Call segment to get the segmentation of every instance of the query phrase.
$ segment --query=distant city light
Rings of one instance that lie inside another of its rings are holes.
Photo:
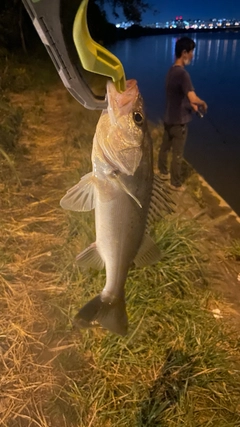
[[[152,23],[144,26],[154,28],[183,29],[187,30],[192,29],[196,30],[199,29],[205,30],[203,29],[208,29],[227,28],[231,27],[232,28],[240,26],[240,21],[235,18],[231,19],[227,19],[223,18],[219,19],[215,18],[207,20],[193,19],[184,20],[182,15],[180,15],[175,17],[175,19],[170,21],[166,21],[165,23],[159,22]],[[123,22],[115,24],[116,27],[126,29],[134,25],[133,21]]]
[[[116,27],[118,28],[122,28],[126,29],[132,26],[133,24],[134,26],[134,22],[133,21],[129,21],[127,22],[123,22],[115,24]]]

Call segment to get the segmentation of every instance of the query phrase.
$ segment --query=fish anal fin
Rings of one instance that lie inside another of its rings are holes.
[[[158,262],[161,258],[161,251],[148,234],[145,234],[138,252],[134,260],[135,265],[138,267],[143,267],[145,266],[154,264]]]
[[[96,326],[96,322],[104,328],[108,330],[113,333],[123,336],[127,335],[128,323],[125,301],[124,299],[114,299],[114,301],[110,303],[104,300],[101,294],[91,300],[85,305],[81,308],[77,314],[74,319],[74,325],[85,328],[90,328]]]
[[[78,265],[83,268],[86,269],[92,268],[98,270],[100,270],[104,268],[104,263],[97,249],[96,244],[97,243],[92,243],[92,244],[78,255],[77,254],[76,260],[78,261]]]
[[[91,171],[83,177],[77,184],[67,191],[66,195],[61,199],[60,204],[63,209],[75,211],[89,211],[95,208],[95,192],[94,177]]]

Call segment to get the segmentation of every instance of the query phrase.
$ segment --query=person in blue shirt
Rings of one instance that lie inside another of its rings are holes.
[[[195,46],[195,42],[191,39],[187,37],[183,37],[177,40],[175,47],[175,62],[169,70],[166,77],[166,108],[164,116],[164,131],[162,144],[160,148],[158,162],[158,167],[160,171],[160,179],[165,180],[170,179],[170,189],[177,191],[184,191],[185,189],[181,181],[181,169],[183,154],[187,136],[187,126],[192,118],[192,111],[196,112],[207,113],[207,106],[206,102],[199,98],[196,94],[189,74],[185,68],[192,60]],[[167,163],[169,150],[172,150],[172,159],[169,174]]]

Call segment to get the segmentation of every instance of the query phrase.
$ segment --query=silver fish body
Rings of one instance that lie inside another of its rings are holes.
[[[104,111],[99,120],[94,138],[92,156],[93,172],[87,175],[63,197],[60,203],[63,208],[72,210],[83,211],[95,209],[96,242],[91,245],[77,257],[79,264],[83,266],[101,269],[105,266],[106,272],[106,283],[101,293],[83,307],[78,313],[75,319],[79,325],[87,327],[97,322],[110,331],[122,335],[127,333],[128,323],[125,302],[125,294],[124,289],[129,268],[134,261],[138,267],[159,261],[160,253],[158,248],[147,233],[147,219],[154,211],[151,207],[151,202],[154,192],[154,200],[155,211],[169,206],[164,201],[162,190],[158,181],[154,186],[153,167],[152,143],[148,133],[143,110],[143,104],[135,80],[129,80],[127,84],[127,89],[123,94],[119,94],[111,82],[107,83],[108,103],[108,111]]]

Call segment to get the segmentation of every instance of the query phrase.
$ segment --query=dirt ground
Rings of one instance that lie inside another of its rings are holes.
[[[77,135],[73,134],[72,128],[76,129],[77,114],[81,115],[82,108],[70,97],[64,88],[59,85],[54,92],[43,95],[36,94],[34,98],[27,93],[13,96],[13,101],[18,105],[22,105],[27,112],[26,117],[26,127],[22,133],[21,144],[27,151],[16,168],[23,186],[17,196],[21,198],[25,207],[11,212],[11,221],[23,222],[21,227],[27,226],[34,206],[34,214],[38,223],[43,221],[47,227],[52,240],[58,242],[61,225],[62,210],[59,206],[59,201],[63,194],[63,188],[68,188],[74,183],[71,179],[73,171],[82,167],[82,163],[86,165],[84,173],[90,169],[91,138],[88,140],[89,146],[89,159],[81,160],[81,142],[75,146],[68,144],[68,138],[86,138],[86,131],[81,127]],[[235,323],[240,325],[240,283],[239,279],[240,267],[240,261],[226,256],[226,247],[231,246],[231,242],[236,239],[240,239],[240,219],[212,188],[188,165],[185,172],[187,191],[181,195],[173,194],[176,204],[176,215],[182,218],[194,218],[206,228],[208,237],[205,243],[206,257],[210,265],[219,272],[219,276],[212,286],[229,303],[227,316]],[[92,126],[92,137],[100,112],[89,112],[90,122]],[[49,209],[53,209],[57,219],[54,224],[47,221],[47,213]],[[48,197],[55,193],[55,208],[48,206]],[[48,242],[44,242],[43,255],[36,254],[36,256],[46,256],[48,252]],[[31,117],[33,113],[39,117],[38,122],[33,123]],[[49,262],[45,262],[43,269],[51,269]],[[21,249],[22,255],[24,255],[24,248]]]
[[[195,172],[186,180],[187,184],[187,190],[185,195],[177,196],[178,214],[185,218],[194,218],[204,226],[207,232],[204,244],[204,250],[211,269],[218,272],[218,277],[211,284],[212,289],[221,295],[222,299],[228,303],[228,307],[226,315],[231,324],[235,324],[237,330],[240,325],[240,279],[239,275],[240,271],[240,259],[227,256],[227,248],[231,246],[233,241],[240,239],[240,219],[227,203],[223,200],[205,180]]]
[[[84,109],[75,102],[61,85],[57,85],[53,91],[43,94],[34,93],[12,94],[12,101],[24,108],[24,118],[19,151],[14,158],[14,164],[20,184],[6,162],[2,172],[5,178],[0,187],[1,231],[0,255],[2,280],[5,294],[9,299],[2,299],[3,303],[8,300],[8,315],[4,320],[4,326],[8,335],[0,338],[0,353],[11,352],[10,368],[17,359],[19,364],[26,365],[26,383],[36,391],[31,397],[33,407],[49,387],[53,373],[51,363],[58,351],[71,345],[61,334],[61,325],[56,325],[54,337],[48,333],[50,323],[56,322],[53,311],[48,306],[48,300],[52,294],[59,295],[64,294],[69,282],[62,280],[61,264],[58,260],[58,253],[66,241],[66,214],[58,204],[67,189],[76,183],[76,179],[90,171],[90,161],[92,138],[100,112],[89,112],[86,122]],[[204,252],[206,262],[212,270],[217,272],[211,285],[213,290],[219,294],[217,315],[220,321],[228,322],[230,330],[239,335],[240,317],[240,260],[226,255],[234,239],[240,239],[240,221],[236,215],[207,184],[207,183],[188,167],[185,174],[187,189],[183,194],[173,194],[176,205],[176,216],[180,218],[194,219],[201,224],[205,231]],[[14,412],[19,399],[18,413],[22,413],[24,397],[20,398],[18,378],[14,377],[16,386],[12,395],[0,400],[0,415],[4,413],[3,423],[12,409],[10,402],[15,401]],[[28,368],[37,357],[38,362],[41,367],[41,381],[32,375],[32,369]],[[43,415],[39,415],[39,425],[48,426]],[[26,342],[31,346],[31,353],[26,354],[23,347]],[[81,156],[83,146],[89,148],[86,158]],[[21,425],[30,426],[28,415]],[[19,329],[17,318],[21,318],[22,330]],[[68,425],[59,423],[56,416],[54,425]],[[86,240],[91,231],[86,230]],[[73,260],[80,247],[72,255]],[[86,246],[83,237],[82,248]],[[89,129],[93,130],[90,138]],[[17,425],[12,422],[11,427]],[[56,276],[56,264],[58,269]]]

